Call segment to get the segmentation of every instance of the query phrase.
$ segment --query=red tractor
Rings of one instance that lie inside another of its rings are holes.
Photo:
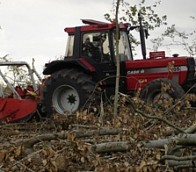
[[[95,87],[98,83],[108,96],[114,93],[116,72],[116,24],[102,22],[91,20],[82,20],[85,25],[77,27],[69,27],[64,29],[68,34],[68,39],[66,51],[66,54],[63,60],[56,60],[46,64],[43,73],[45,75],[50,75],[46,81],[44,86],[42,104],[47,115],[51,115],[54,111],[62,115],[66,112],[74,112],[78,110],[86,104],[86,102],[95,90]],[[183,97],[184,92],[189,91],[196,93],[195,85],[196,81],[196,59],[189,57],[175,55],[172,57],[166,57],[164,52],[152,52],[148,58],[146,56],[145,40],[146,32],[141,23],[141,17],[139,26],[130,26],[130,24],[119,24],[119,46],[120,70],[120,92],[130,94],[141,88],[141,97],[148,101],[153,101],[161,92],[161,87],[162,83],[167,83],[171,85],[172,89],[168,91],[167,95],[175,99]],[[129,38],[129,31],[138,28],[140,34],[143,59],[141,60],[134,59],[131,49],[131,42]],[[168,68],[172,66],[172,71]]]

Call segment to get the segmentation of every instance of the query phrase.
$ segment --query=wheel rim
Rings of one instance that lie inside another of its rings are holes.
[[[171,96],[169,94],[165,93],[159,93],[155,95],[153,99],[153,102],[157,102],[155,101],[162,99],[160,98],[167,99],[171,98]]]
[[[52,101],[53,106],[56,112],[60,114],[64,114],[66,112],[72,112],[76,111],[79,107],[80,100],[79,95],[77,91],[74,87],[67,85],[63,85],[56,88],[53,94]]]

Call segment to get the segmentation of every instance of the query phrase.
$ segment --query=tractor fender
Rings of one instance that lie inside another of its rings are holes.
[[[63,69],[78,68],[83,70],[88,73],[91,73],[96,72],[95,68],[86,60],[83,58],[79,58],[81,59],[73,59],[57,60],[53,61],[49,63],[46,63],[43,72],[44,75],[50,75],[54,73],[55,72],[59,71]]]

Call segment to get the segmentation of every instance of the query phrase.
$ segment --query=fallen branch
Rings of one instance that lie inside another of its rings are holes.
[[[76,138],[81,138],[94,136],[111,135],[116,135],[124,131],[124,129],[112,128],[102,128],[97,130],[77,131],[79,130],[71,131],[62,131],[57,133],[47,134],[40,135],[36,137],[30,139],[24,142],[23,141],[22,148],[22,152],[26,154],[33,152],[33,146],[38,143],[43,141],[47,141],[61,139],[67,139],[67,136],[71,134],[72,135]]]
[[[185,161],[178,161],[172,160],[168,160],[167,162],[167,166],[168,165],[171,167],[177,167],[182,166],[191,167],[195,166],[193,161],[189,160]]]
[[[142,111],[138,109],[137,109],[132,100],[126,95],[122,94],[123,95],[127,98],[130,104],[134,111],[135,112],[147,118],[152,119],[153,119],[163,122],[169,126],[175,129],[179,132],[181,133],[185,133],[185,131],[177,126],[173,124],[169,121],[166,119],[155,115],[149,114],[144,114],[146,113]]]
[[[100,129],[94,130],[88,131],[90,130],[82,131],[74,131],[72,132],[76,138],[80,138],[87,137],[95,136],[98,135],[96,136],[107,135],[116,135],[122,132],[123,130],[124,129],[112,128],[102,128]]]
[[[185,133],[186,132],[182,129],[173,124],[169,121],[161,117],[153,115],[147,114],[146,115],[143,111],[136,109],[135,108],[135,112],[136,112],[147,118],[152,119],[158,120],[165,123],[166,124],[171,127],[175,129],[181,133]]]
[[[180,135],[168,138],[169,139],[163,139],[148,141],[141,142],[142,145],[147,148],[165,148],[163,147],[167,144],[173,144],[187,146],[196,146],[196,134],[184,134]]]
[[[196,124],[193,124],[193,125],[185,130],[186,133],[195,133],[196,131]]]
[[[132,147],[132,145],[130,143],[126,142],[107,142],[109,143],[104,143],[98,144],[91,146],[91,149],[90,150],[95,153],[101,153],[116,152],[120,152],[129,151]]]
[[[22,143],[21,149],[23,154],[27,155],[33,152],[34,151],[33,148],[34,145],[42,141],[54,140],[61,139],[65,139],[67,136],[66,132],[60,132],[62,133],[46,134],[40,135],[36,137],[30,139]]]
[[[192,156],[176,157],[178,156],[170,155],[166,155],[162,157],[161,160],[170,160],[181,161],[194,160],[196,159],[196,155]]]
[[[88,129],[98,129],[98,127],[94,125],[89,125],[75,124],[71,124],[70,126],[69,124],[69,129],[76,128],[77,129],[81,128]]]
[[[177,143],[178,145],[189,146],[196,146],[196,134],[184,134],[179,136],[178,135]]]
[[[173,138],[165,139],[153,140],[149,141],[145,141],[139,142],[146,148],[150,148],[159,149],[163,149],[166,144],[169,144],[174,143],[174,142],[177,137],[171,137]]]

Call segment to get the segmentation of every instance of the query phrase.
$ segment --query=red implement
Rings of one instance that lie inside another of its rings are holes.
[[[21,120],[28,121],[29,118],[30,120],[31,115],[36,112],[37,108],[37,102],[29,99],[23,99],[7,98],[0,98],[0,121],[4,123],[20,121]]]

